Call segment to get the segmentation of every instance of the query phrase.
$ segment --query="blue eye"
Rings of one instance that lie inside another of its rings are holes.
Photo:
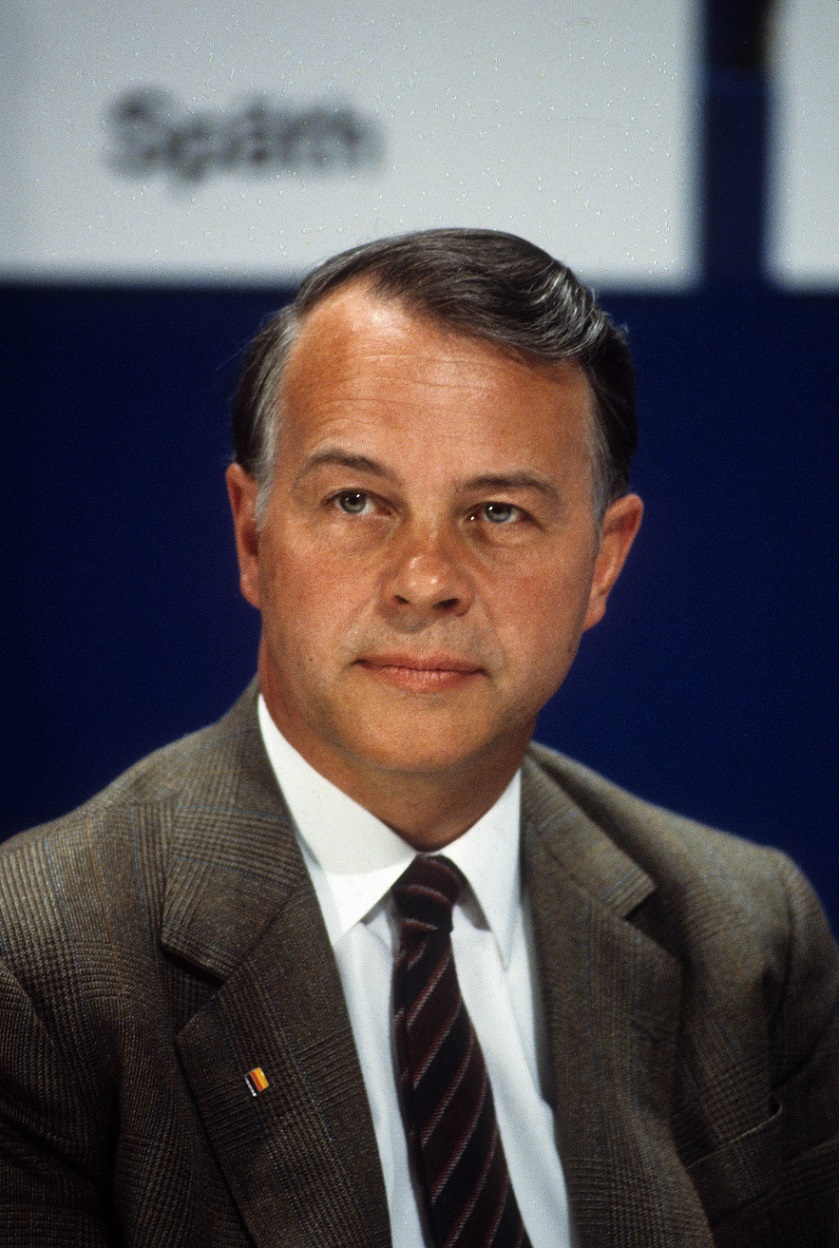
[[[518,513],[518,508],[511,504],[492,502],[483,505],[483,511],[486,519],[495,524],[503,524],[508,523],[515,518]]]
[[[336,499],[337,505],[346,513],[352,515],[359,515],[364,512],[368,504],[368,498],[367,494],[361,491],[352,490],[354,491],[345,491],[338,495]]]

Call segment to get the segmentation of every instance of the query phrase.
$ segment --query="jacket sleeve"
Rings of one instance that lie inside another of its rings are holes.
[[[766,926],[784,972],[779,986],[773,972],[766,984],[771,1075],[766,1119],[690,1167],[692,1179],[702,1192],[717,1248],[743,1248],[744,1243],[776,1248],[839,1248],[839,1020],[839,954],[818,899],[793,862],[771,850],[787,902],[785,918],[778,916]],[[753,1192],[744,1202],[744,1186]]]
[[[789,901],[789,957],[786,981],[776,1015],[777,1054],[777,1081],[774,1091],[784,1130],[784,1179],[775,1195],[778,1243],[839,1246],[839,1020],[836,1013],[839,1000],[839,954],[820,904],[797,868],[784,856],[781,867]]]
[[[23,989],[4,963],[0,963],[0,1246],[11,1248],[103,1248],[118,1242],[96,1170],[102,1167],[103,1141],[108,1137],[107,1125],[83,1092],[68,1061],[59,1051]]]

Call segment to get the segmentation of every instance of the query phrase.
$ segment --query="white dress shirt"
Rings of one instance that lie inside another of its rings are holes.
[[[463,873],[470,885],[454,912],[452,943],[462,995],[483,1049],[513,1188],[533,1248],[566,1248],[573,1243],[564,1178],[557,1150],[554,1117],[544,1095],[547,1084],[546,1047],[534,979],[530,927],[519,867],[520,778],[518,773],[490,811],[443,851]],[[260,695],[259,722],[267,753],[293,818],[337,962],[371,1112],[385,1183],[394,1248],[427,1248],[420,1220],[396,1089],[391,1029],[391,977],[399,925],[389,891],[417,852],[378,819],[314,770],[277,730]]]

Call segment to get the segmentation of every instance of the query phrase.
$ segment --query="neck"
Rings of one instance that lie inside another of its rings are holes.
[[[275,726],[311,767],[389,827],[412,847],[424,851],[438,850],[451,843],[475,824],[499,799],[513,778],[520,765],[529,737],[515,749],[507,749],[500,758],[498,750],[488,750],[442,769],[426,770],[389,766],[336,750],[317,737],[295,730],[298,725],[285,723],[266,696],[266,704]]]
[[[360,782],[357,773],[344,777],[344,781],[318,768],[330,780],[394,831],[415,849],[430,852],[444,848],[473,826],[498,800],[512,779],[517,769],[517,765],[494,773],[489,784],[485,773],[465,777],[380,773],[373,771]]]

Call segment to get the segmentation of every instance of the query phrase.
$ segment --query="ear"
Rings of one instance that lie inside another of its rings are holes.
[[[256,480],[238,463],[232,463],[227,470],[226,479],[233,520],[236,547],[240,573],[240,588],[245,599],[256,608],[260,608],[259,587],[259,554],[260,536],[256,518],[256,507],[258,488]]]
[[[636,494],[629,494],[613,502],[606,511],[601,524],[599,546],[595,559],[592,585],[583,629],[589,629],[601,620],[605,612],[608,597],[622,569],[641,523],[643,508],[642,500]]]

